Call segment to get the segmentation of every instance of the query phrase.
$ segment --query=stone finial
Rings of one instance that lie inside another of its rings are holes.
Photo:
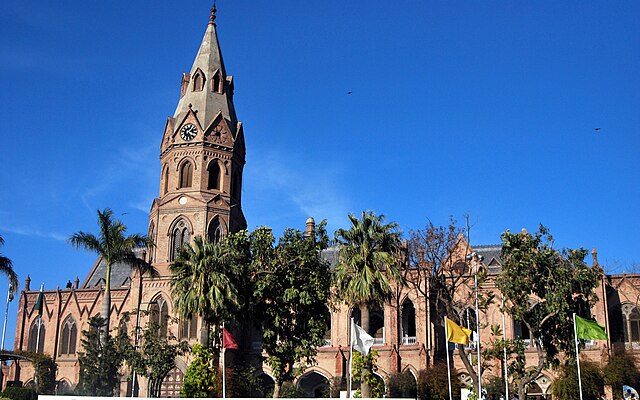
[[[78,289],[79,285],[79,279],[77,276],[74,281],[74,289]]]
[[[210,19],[209,24],[211,25],[215,25],[216,13],[216,7],[215,0],[212,8],[211,9]]]
[[[597,251],[595,247],[592,250],[593,265],[596,266],[598,266],[599,265],[597,257]]]
[[[25,280],[25,291],[29,291],[30,289],[30,287],[31,279],[29,274]]]
[[[311,217],[310,217],[306,220],[305,237],[309,238],[313,237],[315,229],[315,222],[313,218]]]

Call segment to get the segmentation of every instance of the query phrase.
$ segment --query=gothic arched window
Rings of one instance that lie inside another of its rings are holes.
[[[413,304],[411,300],[407,298],[404,302],[402,306],[402,344],[408,345],[409,344],[415,344],[416,340],[416,322],[415,309]]]
[[[182,319],[180,322],[180,339],[197,339],[197,317],[193,316],[187,319]]]
[[[190,240],[190,235],[189,228],[186,222],[182,219],[176,223],[173,229],[171,234],[170,253],[170,261],[173,261],[177,255],[179,250],[184,244],[188,244]]]
[[[622,310],[624,321],[623,327],[624,329],[624,339],[626,343],[640,342],[640,310],[635,306],[631,304],[625,304],[622,306]]]
[[[179,187],[181,188],[185,188],[193,186],[192,185],[193,167],[191,163],[192,162],[187,161],[181,166],[180,171],[180,183]]]
[[[218,72],[216,72],[213,77],[212,82],[212,88],[213,92],[220,93],[222,93],[221,86],[221,80],[220,73]]]
[[[72,355],[76,353],[77,335],[78,331],[76,323],[72,316],[67,317],[62,326],[62,332],[61,336],[59,354],[62,355]]]
[[[163,173],[164,178],[163,187],[163,194],[164,194],[168,193],[169,185],[169,171],[168,167],[165,166],[164,175]]]
[[[153,222],[151,222],[149,230],[149,235],[148,237],[150,240],[155,242],[155,226]],[[148,250],[149,254],[149,258],[147,262],[152,263],[155,257],[155,246],[149,246]]]
[[[223,235],[222,227],[218,218],[216,216],[211,222],[209,226],[207,238],[210,243],[218,243],[222,239]]]
[[[151,304],[149,311],[151,315],[150,320],[153,323],[157,324],[158,328],[158,336],[162,338],[167,337],[169,316],[169,313],[167,301],[161,296],[158,296]]]
[[[204,87],[204,83],[205,79],[204,75],[201,70],[198,69],[195,73],[193,77],[193,91],[202,91]]]
[[[208,169],[208,183],[207,188],[211,189],[220,190],[220,167],[216,158],[209,164]]]
[[[330,308],[325,307],[324,313],[324,317],[327,323],[327,329],[324,334],[323,337],[325,344],[326,347],[331,346],[331,313],[329,309]]]
[[[44,348],[44,344],[46,335],[46,331],[44,322],[40,316],[39,316],[32,322],[29,333],[28,351],[42,353]]]

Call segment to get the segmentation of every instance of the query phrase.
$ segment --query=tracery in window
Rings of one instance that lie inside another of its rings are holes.
[[[188,225],[184,219],[180,219],[175,225],[173,229],[171,234],[170,251],[170,255],[169,260],[172,261],[177,257],[179,249],[185,244],[188,244],[190,240],[190,234]]]
[[[78,331],[76,323],[72,316],[68,316],[65,320],[62,326],[62,332],[60,342],[59,355],[72,355],[76,353],[77,335]]]
[[[42,318],[39,315],[32,323],[30,329],[28,345],[27,347],[28,351],[42,353],[44,348],[44,344],[46,336],[46,330],[44,322]]]

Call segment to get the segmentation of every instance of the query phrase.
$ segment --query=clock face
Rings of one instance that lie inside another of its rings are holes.
[[[183,140],[187,140],[188,141],[194,139],[197,134],[197,127],[193,124],[187,124],[181,129],[180,134]]]

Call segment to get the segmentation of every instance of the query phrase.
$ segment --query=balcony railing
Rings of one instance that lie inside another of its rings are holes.
[[[380,346],[384,345],[384,338],[374,338],[374,346]]]
[[[411,345],[416,344],[417,340],[415,336],[404,336],[402,339],[402,344],[405,345]]]

